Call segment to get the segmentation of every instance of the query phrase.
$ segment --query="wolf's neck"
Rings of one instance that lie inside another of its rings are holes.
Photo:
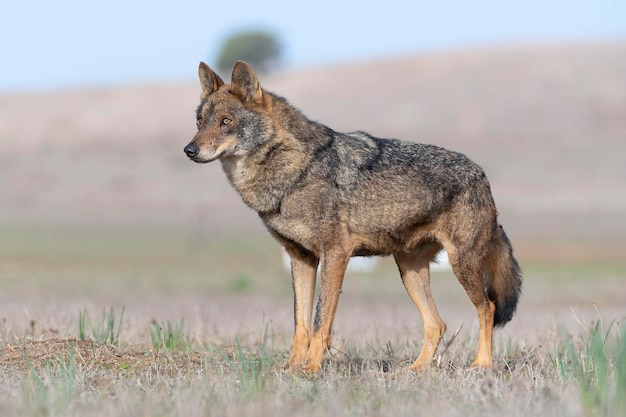
[[[334,131],[328,127],[319,123],[310,120],[297,108],[292,105],[285,99],[272,93],[267,93],[271,98],[270,112],[274,115],[275,125],[275,129],[280,133],[291,136],[301,143],[309,152],[314,149],[326,144],[329,138],[333,136]]]
[[[299,110],[289,104],[285,99],[271,94],[271,105],[265,110],[271,114],[272,126],[272,137],[252,154],[245,157],[236,157],[221,159],[222,167],[231,183],[241,196],[243,201],[250,207],[260,213],[267,213],[279,210],[283,198],[290,193],[305,174],[316,149],[326,145],[332,131],[325,126],[308,120]]]
[[[301,143],[288,135],[283,133],[275,136],[272,141],[263,146],[252,156],[244,158],[226,158],[221,160],[222,167],[228,179],[241,196],[245,204],[260,213],[274,212],[280,209],[280,205],[284,197],[291,191],[306,169],[310,159],[307,152],[302,149]]]

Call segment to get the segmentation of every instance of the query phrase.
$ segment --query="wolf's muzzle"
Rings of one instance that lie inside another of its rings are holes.
[[[199,152],[199,148],[193,143],[189,143],[184,149],[185,154],[190,158],[192,159],[196,157],[197,156]]]

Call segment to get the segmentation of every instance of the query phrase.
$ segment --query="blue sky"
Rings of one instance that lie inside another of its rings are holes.
[[[110,0],[106,2],[92,2],[81,0],[0,0],[0,92],[167,81],[174,81],[194,78],[199,59],[213,65],[222,42],[231,32],[250,27],[272,29],[280,38],[284,46],[287,68],[318,66],[419,52],[515,42],[546,42],[597,39],[626,39],[626,0],[516,0],[428,1],[414,0],[356,1],[322,0],[299,2],[291,0],[236,0],[229,2],[182,0],[175,2],[137,0]]]

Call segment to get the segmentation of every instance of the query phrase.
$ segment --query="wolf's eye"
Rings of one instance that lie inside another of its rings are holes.
[[[228,118],[229,117],[225,117],[223,118],[222,119],[222,124],[224,125],[228,125],[232,123],[232,119]]]
[[[198,128],[200,128],[200,127],[202,123],[202,119],[200,118],[198,118],[196,122]]]

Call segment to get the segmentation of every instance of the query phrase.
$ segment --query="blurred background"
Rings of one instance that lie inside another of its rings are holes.
[[[51,279],[102,281],[100,292],[113,277],[173,289],[179,279],[224,271],[226,287],[237,291],[262,285],[272,267],[282,271],[278,245],[271,241],[255,213],[248,209],[229,185],[218,164],[199,165],[189,162],[182,150],[195,134],[195,112],[200,92],[197,76],[198,61],[204,60],[228,81],[234,59],[247,59],[259,69],[263,87],[286,97],[309,117],[340,131],[364,130],[374,135],[436,144],[465,153],[486,169],[503,223],[525,268],[531,271],[533,262],[612,263],[624,261],[626,238],[626,0],[427,1],[343,2],[327,0],[301,3],[278,0],[219,3],[189,0],[176,2],[115,0],[97,3],[74,0],[48,1],[0,2],[0,265],[5,289],[18,284],[42,294]],[[281,271],[280,283],[290,292],[289,279]],[[191,292],[203,289],[194,283]]]

